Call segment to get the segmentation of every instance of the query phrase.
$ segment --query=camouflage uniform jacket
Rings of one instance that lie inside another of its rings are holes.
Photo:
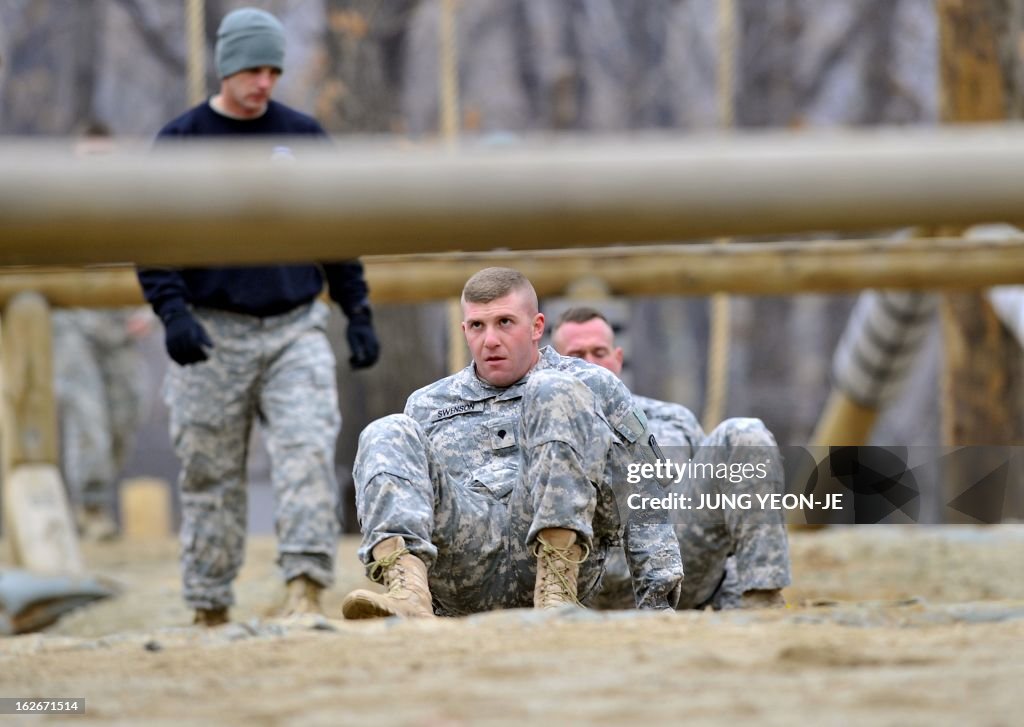
[[[650,431],[662,447],[688,447],[687,456],[692,458],[705,438],[705,434],[695,415],[687,408],[679,404],[658,400],[634,394],[633,400],[645,413]]]
[[[594,392],[599,409],[595,414],[616,433],[606,464],[604,482],[598,484],[598,500],[595,521],[595,546],[605,550],[623,539],[639,607],[656,608],[675,604],[683,571],[678,543],[668,517],[660,510],[628,510],[624,499],[633,492],[652,497],[664,496],[659,481],[647,478],[635,485],[626,485],[626,467],[629,463],[653,461],[658,456],[656,443],[647,430],[646,418],[623,383],[607,370],[575,358],[561,356],[550,347],[544,347],[532,372],[550,368],[575,375]],[[520,454],[517,440],[523,391],[530,375],[507,387],[495,387],[479,379],[472,364],[461,371],[412,393],[403,412],[423,427],[442,468],[453,482],[475,481],[502,487],[519,468]],[[597,528],[599,519],[613,528]],[[494,492],[498,498],[507,493]]]

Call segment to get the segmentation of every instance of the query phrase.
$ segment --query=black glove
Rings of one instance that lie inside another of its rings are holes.
[[[213,344],[204,328],[188,311],[184,310],[175,313],[164,320],[165,332],[165,345],[170,358],[180,365],[185,366],[207,360],[208,356],[204,347],[212,348]]]
[[[352,369],[360,369],[372,366],[377,360],[379,356],[380,346],[373,327],[371,310],[364,306],[350,315],[346,335],[347,340],[351,353],[349,363]]]

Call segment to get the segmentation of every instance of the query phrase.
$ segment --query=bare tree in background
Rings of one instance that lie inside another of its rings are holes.
[[[6,25],[8,34],[5,62],[7,80],[3,88],[3,98],[0,104],[0,129],[7,133],[57,135],[69,133],[82,121],[95,115],[93,96],[95,81],[95,63],[99,48],[100,17],[104,9],[102,3],[70,3],[57,0],[36,0],[16,6],[20,14],[9,12]]]
[[[617,132],[657,128],[702,129],[715,125],[716,0],[475,0],[458,3],[459,70],[464,134],[497,130],[520,132],[557,130]],[[933,0],[738,0],[737,117],[740,126],[762,127],[934,122],[937,112],[937,34]],[[0,130],[10,133],[67,133],[84,109],[99,110],[118,132],[152,136],[161,123],[185,108],[183,3],[162,0],[5,0],[0,3],[0,50],[6,57],[0,101]],[[289,68],[280,90],[298,83],[300,90],[286,101],[315,114],[332,133],[407,133],[425,138],[436,132],[438,115],[438,0],[252,0],[280,16],[291,31],[289,52],[312,60],[312,72],[298,64]],[[736,306],[732,368],[736,379],[729,413],[759,413],[790,442],[807,435],[816,406],[805,403],[825,396],[827,360],[848,303],[835,299],[745,299]],[[346,411],[345,437],[357,432],[363,420],[400,405],[419,370],[390,368],[389,351],[405,361],[417,358],[406,343],[433,345],[444,338],[442,318],[404,323],[381,310],[385,357],[380,369],[345,384],[356,409]],[[691,327],[686,333],[702,352],[706,345],[699,300],[662,300],[647,306],[683,306],[687,312],[658,317]],[[222,14],[251,0],[206,0],[208,49],[212,57],[214,35]],[[633,352],[651,371],[679,369],[656,344]],[[677,378],[700,375],[692,364],[657,383],[668,391],[690,391]],[[996,0],[1019,15],[1017,0]],[[1003,52],[1017,53],[1011,38]],[[802,414],[791,413],[798,398]]]
[[[322,86],[317,104],[318,117],[328,130],[335,133],[401,133],[404,129],[400,107],[400,96],[406,44],[405,37],[412,11],[418,0],[392,0],[383,3],[376,0],[326,0],[326,23],[327,80]]]
[[[72,48],[73,59],[71,117],[75,125],[79,126],[87,120],[95,117],[94,96],[96,77],[96,61],[100,48],[101,14],[105,11],[101,4],[89,3],[73,3],[71,13],[76,31],[73,35]]]
[[[403,133],[404,129],[400,103],[406,48],[406,31],[418,0],[328,0],[326,4],[326,77],[316,101],[318,119],[333,134]],[[354,494],[349,473],[356,451],[359,432],[373,419],[402,410],[410,392],[444,375],[445,340],[433,333],[443,329],[446,314],[440,305],[375,306],[376,325],[381,337],[382,355],[377,365],[368,371],[351,372],[346,364],[348,352],[344,342],[344,320],[335,315],[333,342],[338,363],[338,387],[343,423],[337,451],[342,493],[338,515],[346,532],[358,532],[354,503]]]
[[[150,11],[151,4],[140,0],[114,0],[131,20],[133,27],[143,41],[152,56],[162,63],[167,71],[175,76],[184,77],[186,72],[186,59],[182,50],[180,39],[176,42],[174,38],[167,33],[166,29]],[[211,3],[207,3],[205,8],[209,11]],[[181,10],[184,11],[184,3]]]
[[[130,18],[133,26],[153,56],[165,67],[166,71],[176,77],[184,78],[187,70],[187,48],[183,48],[183,39],[168,35],[163,25],[154,13],[152,0],[114,0]],[[204,0],[203,6],[204,24],[208,59],[212,59],[212,54],[216,40],[216,32],[221,19],[229,10],[223,0]],[[215,88],[219,80],[212,62],[207,62],[207,88]],[[184,12],[184,2],[180,2],[182,14]]]
[[[774,0],[768,3],[761,0],[741,0],[738,6],[738,20],[741,30],[742,41],[738,66],[737,119],[740,126],[789,126],[796,122],[798,90],[796,86],[797,66],[797,40],[804,26],[799,0]]]
[[[672,66],[672,44],[676,41],[677,15],[682,0],[572,0],[561,2],[519,0],[518,25],[521,66],[528,71],[526,89],[534,109],[540,113],[540,128],[587,130],[619,130],[676,126],[679,88]]]

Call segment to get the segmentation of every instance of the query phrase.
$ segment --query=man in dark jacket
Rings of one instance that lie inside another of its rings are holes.
[[[289,593],[283,616],[320,612],[320,591],[332,584],[336,543],[334,452],[340,426],[333,354],[326,337],[327,307],[317,299],[326,277],[330,293],[348,318],[347,336],[353,368],[369,367],[378,359],[378,349],[361,262],[339,264],[139,270],[139,278],[147,300],[164,324],[170,365],[164,389],[173,443],[181,463],[182,561],[185,600],[195,611],[195,623],[210,626],[226,622],[233,601],[232,584],[243,562],[246,525],[245,463],[252,424],[258,418],[271,456],[279,562]],[[267,141],[268,155],[288,154],[280,136],[327,137],[316,120],[270,99],[284,65],[284,29],[276,18],[263,10],[244,8],[226,15],[217,33],[216,60],[221,92],[168,123],[158,135],[158,142],[195,137],[228,136]]]

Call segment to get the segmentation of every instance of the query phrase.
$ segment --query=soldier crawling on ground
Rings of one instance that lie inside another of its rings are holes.
[[[681,510],[675,519],[675,528],[687,573],[678,608],[748,608],[784,606],[781,589],[791,584],[787,536],[782,509],[718,507]],[[763,501],[784,491],[780,459],[775,440],[761,420],[754,418],[729,418],[707,435],[691,411],[681,405],[634,395],[633,400],[644,412],[651,432],[674,461],[728,466],[728,472],[741,471],[744,463],[751,476],[735,481],[692,474],[718,470],[691,466],[670,491],[684,502],[724,501],[734,496],[748,496],[751,501]],[[596,309],[582,306],[565,310],[553,329],[551,341],[558,353],[582,359],[620,375],[624,359],[623,348],[615,346],[614,333],[607,319]],[[625,555],[618,549],[611,551],[602,590],[592,600],[592,605],[605,608],[630,608],[633,599]]]
[[[663,493],[659,482],[647,478],[625,490],[628,464],[656,459],[656,444],[628,389],[609,371],[537,346],[545,327],[533,286],[520,272],[505,268],[488,268],[473,275],[462,290],[463,330],[474,360],[469,367],[410,395],[403,413],[372,422],[361,434],[354,470],[357,508],[364,537],[359,553],[372,579],[383,581],[388,592],[353,591],[341,605],[345,618],[452,615],[515,607],[556,608],[585,600],[598,589],[608,550],[622,541],[637,608],[666,609],[676,606],[683,578],[678,542],[666,514],[659,511],[629,511],[615,501],[635,491],[652,497]]]

